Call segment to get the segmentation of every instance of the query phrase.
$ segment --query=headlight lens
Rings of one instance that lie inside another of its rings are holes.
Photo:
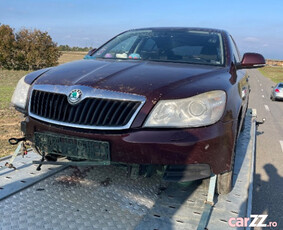
[[[209,125],[214,123],[218,121],[222,116],[225,108],[226,100],[226,94],[224,91],[216,90],[217,91],[212,91],[188,98],[184,99],[170,100],[163,100],[159,101],[153,109],[145,123],[144,127],[179,127],[177,128],[186,127],[197,127]]]
[[[22,109],[26,109],[26,105],[28,93],[30,86],[29,84],[25,83],[24,78],[25,80],[25,76],[19,80],[19,81],[12,97],[12,101],[11,99],[12,104],[16,107],[18,107]]]

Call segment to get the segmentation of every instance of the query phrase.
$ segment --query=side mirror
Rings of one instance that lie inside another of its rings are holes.
[[[274,87],[275,86],[271,86],[272,90]]]
[[[257,68],[264,67],[266,63],[264,58],[261,54],[255,53],[245,53],[241,62],[238,66],[237,64],[238,69],[246,69]]]

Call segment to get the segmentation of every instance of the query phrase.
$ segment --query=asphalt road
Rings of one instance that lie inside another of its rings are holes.
[[[257,139],[255,163],[255,169],[253,193],[253,205],[252,214],[262,214],[269,215],[265,223],[274,222],[275,220],[278,224],[277,228],[270,228],[271,229],[283,229],[283,147],[283,101],[276,101],[274,102],[270,100],[271,86],[275,85],[272,81],[266,78],[257,70],[249,70],[249,79],[251,87],[251,93],[248,107],[257,109],[257,120],[261,120],[262,118],[266,118],[266,122],[258,127],[257,132]],[[268,228],[261,228],[264,229],[270,229]]]

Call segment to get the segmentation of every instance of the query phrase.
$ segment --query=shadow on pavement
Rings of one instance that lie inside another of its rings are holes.
[[[254,228],[257,229],[283,229],[283,218],[282,214],[283,210],[283,178],[278,173],[276,168],[271,164],[267,164],[263,167],[265,171],[268,176],[268,181],[262,180],[261,175],[256,173],[254,178],[253,193],[253,209],[252,214],[256,214],[259,215],[264,214],[268,215],[267,220],[266,218],[265,224],[269,225],[269,222],[277,222],[277,227],[263,228]],[[271,193],[277,194],[278,199],[274,200],[272,198]]]

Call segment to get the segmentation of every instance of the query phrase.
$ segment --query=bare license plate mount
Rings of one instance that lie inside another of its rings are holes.
[[[63,135],[59,135],[51,133],[43,133],[35,132],[35,145],[40,149],[38,150],[43,151],[46,153],[50,153],[78,159],[93,161],[109,161],[110,164],[110,149],[109,142],[92,140],[81,138],[77,138]]]

